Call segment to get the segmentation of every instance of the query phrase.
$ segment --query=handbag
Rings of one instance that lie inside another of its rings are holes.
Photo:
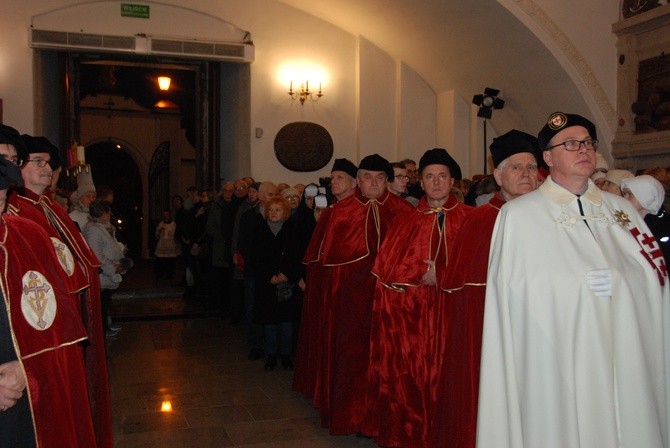
[[[295,286],[294,283],[285,282],[281,282],[275,285],[275,293],[278,303],[283,303],[288,301],[293,298],[293,291]]]

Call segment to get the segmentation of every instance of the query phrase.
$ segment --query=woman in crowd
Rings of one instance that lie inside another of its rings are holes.
[[[111,223],[111,203],[104,201],[96,201],[89,206],[90,216],[88,223],[84,226],[83,233],[87,242],[98,258],[101,264],[99,276],[101,289],[102,313],[103,326],[106,335],[112,335],[119,331],[110,329],[109,322],[109,307],[113,290],[117,290],[122,279],[122,274],[125,270],[122,261],[124,257],[124,247],[122,243],[118,242],[114,236],[114,229]]]
[[[157,242],[155,253],[156,259],[156,279],[160,278],[171,279],[174,273],[175,263],[177,257],[179,253],[176,237],[176,231],[177,227],[176,222],[172,219],[172,215],[170,209],[165,209],[162,213],[162,221],[156,226],[155,235]]]
[[[264,339],[266,358],[265,370],[275,370],[279,353],[284,369],[291,369],[293,366],[291,358],[295,304],[294,290],[295,285],[290,278],[292,269],[290,259],[290,240],[293,230],[293,223],[290,219],[291,211],[288,201],[281,196],[275,196],[268,202],[265,212],[265,221],[259,223],[253,231],[254,236],[250,253],[250,262],[256,275],[254,310],[254,323],[264,325]]]
[[[630,201],[639,213],[646,223],[662,249],[666,265],[670,262],[670,216],[664,207],[664,203],[666,195],[664,186],[655,178],[650,175],[643,175],[624,179],[621,182],[621,189],[623,197]]]

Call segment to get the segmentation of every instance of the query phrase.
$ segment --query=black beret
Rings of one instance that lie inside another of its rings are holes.
[[[457,180],[460,180],[462,176],[460,167],[456,161],[448,153],[444,148],[433,148],[424,153],[419,162],[419,171],[421,174],[426,166],[434,164],[439,164],[447,166],[449,169],[451,177]]]
[[[21,172],[19,168],[13,163],[9,161],[2,157],[0,157],[0,190],[5,190],[12,186],[21,186],[23,185]]]
[[[359,165],[358,169],[362,169],[370,171],[382,171],[386,173],[388,181],[394,181],[394,171],[389,161],[377,154],[372,154],[362,159]]]
[[[579,115],[573,114],[566,114],[562,112],[555,112],[549,116],[547,122],[538,134],[538,139],[541,151],[547,150],[550,140],[563,129],[574,126],[581,126],[587,129],[589,134],[592,139],[597,139],[597,135],[595,125],[587,119]]]
[[[16,150],[19,157],[21,157],[21,153],[24,145],[20,135],[18,131],[11,127],[6,125],[0,124],[0,144],[6,144],[13,145]]]
[[[25,148],[24,153],[19,155],[24,162],[28,160],[28,155],[36,153],[49,153],[51,160],[50,164],[51,168],[55,170],[60,164],[59,149],[54,145],[45,137],[36,137],[25,134],[21,135]]]
[[[489,147],[492,156],[494,167],[496,167],[504,160],[510,156],[519,153],[527,152],[532,154],[539,163],[540,152],[537,138],[524,132],[514,129],[501,136],[493,139],[493,141]]]
[[[331,173],[334,171],[342,171],[350,175],[351,177],[356,178],[357,173],[357,169],[356,165],[352,162],[345,158],[340,158],[335,160]]]

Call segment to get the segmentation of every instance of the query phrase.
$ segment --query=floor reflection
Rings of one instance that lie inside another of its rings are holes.
[[[116,447],[132,448],[167,447],[288,447],[295,448],[376,447],[372,441],[351,436],[335,438],[319,427],[318,414],[309,401],[290,389],[292,372],[279,369],[269,372],[263,370],[264,360],[250,361],[242,327],[230,325],[224,317],[208,314],[200,304],[181,298],[179,290],[167,284],[162,287],[152,282],[150,273],[143,273],[141,265],[135,279],[131,278],[113,299],[112,314],[123,329],[116,335],[108,339],[108,365],[110,377]],[[166,402],[171,409],[166,411]]]

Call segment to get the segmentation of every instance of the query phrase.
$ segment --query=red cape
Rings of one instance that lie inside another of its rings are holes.
[[[313,398],[315,393],[317,375],[319,363],[319,349],[323,343],[322,337],[323,333],[320,318],[322,312],[323,298],[322,294],[326,272],[322,272],[321,265],[312,263],[306,267],[306,282],[302,307],[297,347],[294,363],[293,390],[297,391],[309,398]]]
[[[98,270],[100,263],[93,251],[89,247],[77,225],[72,221],[64,208],[50,199],[50,194],[47,190],[40,197],[28,189],[20,194],[13,192],[9,198],[8,212],[34,221],[52,237],[57,238],[67,245],[78,263],[85,280],[78,273],[78,287],[84,281],[90,286],[82,291],[80,297],[82,304],[82,319],[87,331],[89,342],[85,350],[85,361],[90,404],[98,448],[113,448],[113,440],[110,399],[107,375],[104,338],[101,313],[100,287]]]
[[[473,210],[466,219],[453,248],[452,268],[445,270],[438,280],[441,289],[448,291],[443,299],[439,317],[446,323],[447,333],[439,339],[439,357],[444,360],[435,388],[432,412],[431,445],[442,447],[475,448],[479,376],[485,292],[490,242],[493,229],[500,208],[505,202],[498,192],[488,203]]]
[[[423,196],[416,209],[397,217],[394,221],[374,264],[372,271],[378,278],[372,318],[367,396],[368,413],[363,433],[374,437],[381,446],[428,447],[429,421],[429,409],[435,393],[434,386],[440,360],[436,357],[438,336],[444,331],[438,314],[440,301],[443,295],[436,286],[425,285],[421,280],[428,267],[424,260],[434,260],[437,271],[444,271],[449,263],[450,252],[462,223],[472,208],[459,203],[453,194],[441,209],[431,209]],[[438,223],[438,211],[445,213],[442,232]]]
[[[360,430],[364,414],[366,375],[369,353],[370,323],[375,280],[370,271],[375,256],[393,218],[398,214],[413,210],[409,203],[387,191],[377,200],[369,200],[361,195],[360,190],[356,189],[355,193],[339,202],[322,215],[311,240],[304,259],[305,263],[318,263],[325,280],[321,279],[321,315],[317,317],[323,336],[320,349],[316,350],[319,368],[316,380],[314,404],[320,409],[322,425],[330,429],[331,434],[350,434]]]
[[[2,275],[2,288],[17,355],[23,365],[27,378],[27,391],[34,424],[37,447],[60,447],[67,446],[96,447],[92,420],[89,409],[82,352],[79,343],[88,337],[81,321],[75,295],[69,289],[69,282],[56,253],[53,243],[44,230],[33,222],[19,217],[6,215],[0,218],[0,271]]]

